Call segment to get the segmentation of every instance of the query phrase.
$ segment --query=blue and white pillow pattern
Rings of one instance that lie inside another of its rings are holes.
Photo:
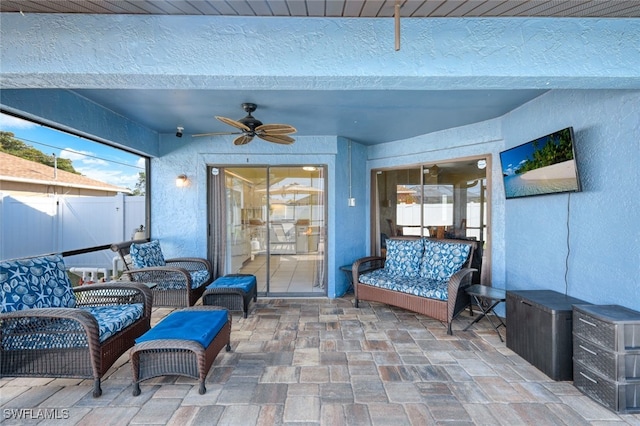
[[[165,280],[158,282],[156,287],[154,289],[155,291],[168,290],[177,290],[186,289],[186,282],[183,278],[183,280],[174,281],[170,280]],[[189,271],[191,278],[192,282],[191,287],[193,289],[200,287],[208,281],[210,276],[208,270],[199,270],[195,271]],[[153,281],[153,278],[149,278],[150,281]],[[142,278],[141,281],[145,281]]]
[[[92,314],[97,320],[99,328],[99,341],[103,342],[135,322],[143,316],[143,304],[139,303],[134,304],[114,305],[87,307],[81,308]]]
[[[410,240],[404,240],[390,239],[386,241],[387,251],[384,268],[389,272],[396,275],[412,278],[418,277],[419,273],[420,259],[422,258],[424,246],[420,239]]]
[[[147,243],[135,244],[137,243],[132,243],[130,247],[130,255],[134,268],[157,267],[166,265],[164,257],[161,250],[160,244],[158,240],[154,240]]]
[[[0,262],[0,312],[6,312],[19,311],[24,309],[43,308],[76,307],[76,300],[66,270],[62,256],[58,254],[56,255],[19,259]]]
[[[64,318],[38,318],[30,317],[12,321],[10,328],[5,330],[2,342],[4,350],[47,349],[57,349],[83,347],[88,347],[87,335],[75,329],[79,326],[77,322]],[[131,304],[106,306],[84,307],[79,308],[87,311],[96,318],[99,330],[99,341],[102,342],[129,326],[142,317],[143,313],[143,304]],[[42,330],[34,332],[32,330]]]
[[[425,251],[423,260],[420,269],[420,276],[438,281],[448,281],[452,275],[460,270],[468,258],[470,251],[470,245],[459,243],[448,243],[428,240],[424,238]]]
[[[416,278],[401,277],[396,275],[391,275],[383,269],[379,269],[360,275],[359,279],[360,283],[366,284],[377,287],[428,298],[446,301],[448,296],[448,283],[444,281],[438,281],[420,277]]]

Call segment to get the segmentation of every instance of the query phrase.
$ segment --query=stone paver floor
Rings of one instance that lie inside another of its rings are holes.
[[[1,423],[27,425],[212,425],[428,425],[432,424],[537,425],[640,424],[640,414],[619,415],[604,408],[579,392],[570,382],[555,382],[506,347],[485,318],[466,332],[461,331],[472,319],[466,312],[454,322],[454,336],[448,336],[441,322],[381,304],[362,303],[359,309],[353,308],[352,297],[337,299],[259,299],[246,319],[234,311],[232,331],[232,352],[220,352],[208,376],[206,394],[199,396],[197,380],[174,376],[151,379],[142,383],[140,396],[132,397],[131,373],[127,354],[110,369],[102,383],[103,395],[95,400],[91,395],[92,382],[84,380],[32,378],[0,378]],[[167,315],[172,309],[154,308],[153,324]]]

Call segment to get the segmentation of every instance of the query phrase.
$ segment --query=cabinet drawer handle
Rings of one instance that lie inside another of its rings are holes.
[[[591,350],[587,348],[582,345],[579,345],[580,348],[589,353],[593,355],[597,355],[597,353],[596,352]]]
[[[599,383],[597,381],[593,379],[581,372],[580,373],[581,377],[582,376],[593,383],[595,384]]]
[[[588,321],[582,318],[579,318],[579,322],[580,321],[591,326],[596,327],[598,326],[594,323]]]

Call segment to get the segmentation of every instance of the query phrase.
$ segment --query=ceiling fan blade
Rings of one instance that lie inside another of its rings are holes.
[[[212,133],[194,134],[193,133],[192,137],[213,136],[218,135],[231,135],[242,134],[242,132],[210,132]]]
[[[294,133],[297,131],[294,127],[286,124],[264,124],[256,127],[255,131],[261,133],[259,132],[264,132],[265,134],[276,135],[284,135]]]
[[[242,135],[234,139],[233,143],[235,144],[233,145],[244,145],[250,143],[253,138],[254,137],[246,134],[242,134]]]
[[[282,135],[262,134],[263,135],[258,134],[257,136],[264,140],[268,141],[269,142],[287,145],[295,142],[295,139],[292,138],[286,135]]]
[[[215,116],[215,118],[224,123],[237,128],[246,132],[250,132],[251,130],[249,127],[242,123],[238,121],[234,120],[224,117],[219,116]]]

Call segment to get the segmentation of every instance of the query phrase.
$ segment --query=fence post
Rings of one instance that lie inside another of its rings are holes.
[[[125,203],[124,199],[125,195],[122,193],[117,193],[113,198],[114,202],[115,214],[115,230],[120,230],[120,241],[124,241],[128,239],[126,234],[125,223]]]

